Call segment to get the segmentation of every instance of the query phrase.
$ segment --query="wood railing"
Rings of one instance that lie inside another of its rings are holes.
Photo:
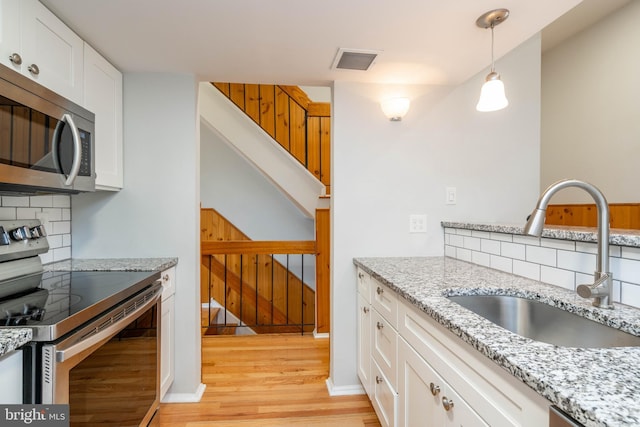
[[[330,165],[330,138],[331,130],[330,103],[313,103],[304,92],[296,86],[226,83],[215,82],[211,83],[226,96],[315,176],[326,186],[326,194],[330,194],[331,188]]]
[[[201,241],[202,269],[208,280],[208,300],[214,299],[225,308],[222,319],[209,319],[203,327],[215,333],[215,328],[227,328],[231,322],[237,327],[249,327],[254,331],[260,333],[287,332],[306,332],[313,331],[315,324],[315,292],[305,284],[305,270],[304,255],[316,257],[315,241]],[[227,312],[232,314],[241,322],[237,324],[228,320]],[[293,262],[296,256],[298,262]]]
[[[547,206],[546,217],[545,223],[551,225],[584,226],[587,227],[596,227],[597,223],[597,209],[595,204],[556,204]],[[636,203],[613,203],[609,204],[610,214],[610,227],[618,229],[640,229],[640,204]]]

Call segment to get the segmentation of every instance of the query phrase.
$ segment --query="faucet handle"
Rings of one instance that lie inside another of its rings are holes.
[[[584,298],[594,298],[593,305],[598,307],[603,306],[611,309],[613,306],[609,300],[609,296],[612,285],[612,277],[610,273],[601,273],[599,278],[592,284],[583,284],[578,286],[576,290],[578,295]]]

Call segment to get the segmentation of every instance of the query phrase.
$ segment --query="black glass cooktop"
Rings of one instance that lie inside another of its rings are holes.
[[[0,284],[0,289],[5,286],[19,291],[0,298],[0,327],[29,327],[33,329],[34,341],[54,341],[105,311],[121,303],[150,286],[160,277],[160,272],[102,271],[59,271],[41,273],[24,277]]]

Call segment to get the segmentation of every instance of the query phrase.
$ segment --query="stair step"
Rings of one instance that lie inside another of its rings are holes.
[[[222,324],[218,325],[214,324],[209,327],[204,331],[204,335],[236,335],[237,324],[228,324],[224,325]]]
[[[210,326],[216,321],[218,313],[222,309],[219,307],[215,307],[209,308],[203,307],[201,311],[201,326],[206,327]]]

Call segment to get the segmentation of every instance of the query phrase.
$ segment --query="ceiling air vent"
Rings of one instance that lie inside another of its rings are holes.
[[[340,48],[337,53],[336,57],[332,66],[335,69],[342,69],[366,71],[370,68],[380,51],[349,49]]]

